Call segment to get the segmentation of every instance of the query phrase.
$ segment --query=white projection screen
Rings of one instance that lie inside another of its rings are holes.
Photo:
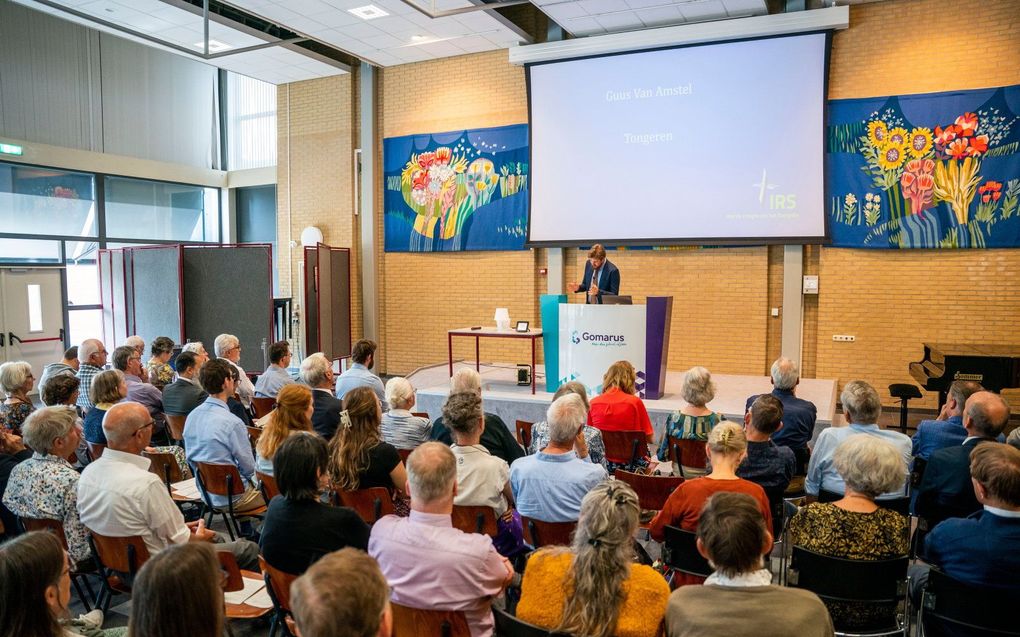
[[[824,142],[826,83],[829,34],[827,32],[708,44],[532,64],[527,67],[531,132],[531,198],[528,245],[586,245],[597,242],[615,245],[774,243],[812,243],[825,241]]]

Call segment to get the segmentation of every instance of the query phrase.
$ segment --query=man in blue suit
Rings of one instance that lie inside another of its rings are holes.
[[[588,259],[585,265],[584,277],[581,283],[575,282],[571,284],[571,291],[577,293],[586,292],[586,303],[602,304],[603,294],[618,295],[620,286],[620,274],[618,268],[607,260],[605,248],[600,244],[594,244],[588,253]]]
[[[796,362],[786,357],[781,357],[772,364],[770,372],[774,390],[770,393],[782,403],[783,411],[783,427],[772,436],[772,440],[776,445],[790,448],[794,452],[797,462],[795,475],[804,475],[810,455],[808,445],[812,438],[817,418],[817,409],[814,404],[795,395],[796,387],[799,383],[799,368]],[[745,413],[749,411],[758,395],[752,395],[746,400]]]
[[[963,426],[963,412],[967,399],[975,393],[984,389],[979,383],[971,381],[954,381],[950,386],[945,404],[937,419],[921,421],[912,440],[912,455],[927,461],[936,450],[960,445],[967,438],[967,433]]]

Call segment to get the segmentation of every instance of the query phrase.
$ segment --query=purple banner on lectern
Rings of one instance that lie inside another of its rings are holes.
[[[666,367],[668,356],[673,296],[647,297],[646,304],[646,367],[644,389],[644,397],[648,399],[659,399],[663,396],[666,376]]]

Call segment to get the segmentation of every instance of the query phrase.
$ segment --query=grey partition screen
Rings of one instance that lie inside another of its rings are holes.
[[[102,306],[103,332],[104,343],[112,343],[112,339],[115,332],[114,325],[113,286],[112,256],[109,250],[101,249],[98,254],[98,271],[100,291],[100,302]]]
[[[183,250],[184,314],[184,336],[187,341],[202,341],[212,356],[215,337],[222,333],[231,333],[238,337],[242,345],[240,364],[249,372],[261,372],[266,367],[262,347],[272,339],[273,313],[271,263],[271,246],[266,243],[225,246],[185,246]]]
[[[104,343],[108,351],[112,352],[114,347],[123,342],[128,337],[127,310],[128,293],[125,260],[123,250],[110,250],[111,264],[111,305],[113,309],[112,316],[112,334],[106,334]]]
[[[132,297],[131,310],[132,333],[139,335],[150,345],[157,336],[168,336],[178,343],[184,343],[183,296],[183,247],[178,245],[129,248]]]
[[[327,358],[336,359],[349,357],[352,345],[351,322],[351,285],[350,250],[319,244],[314,248],[305,248],[305,309],[306,343],[309,351],[321,351]]]
[[[305,246],[304,251],[304,287],[303,304],[305,345],[306,355],[320,351],[319,338],[319,318],[317,289],[318,285],[318,248],[314,246]]]

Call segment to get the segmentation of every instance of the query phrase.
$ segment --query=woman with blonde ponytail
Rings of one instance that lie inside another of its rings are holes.
[[[557,633],[595,637],[653,637],[658,634],[668,601],[670,590],[663,577],[650,567],[634,563],[633,537],[637,529],[640,509],[635,492],[625,483],[608,479],[591,490],[582,501],[580,517],[571,548],[557,547],[538,551],[530,557],[522,584],[522,594],[517,609],[517,618]]]

